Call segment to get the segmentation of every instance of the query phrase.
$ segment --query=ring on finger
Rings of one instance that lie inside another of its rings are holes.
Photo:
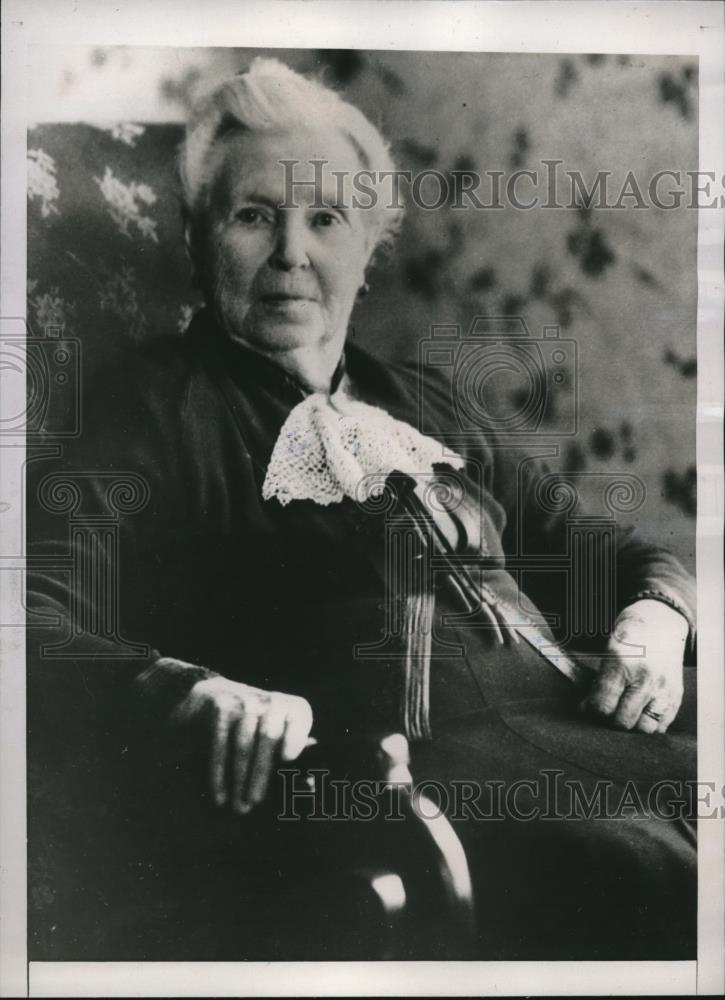
[[[647,716],[657,722],[661,722],[663,718],[663,713],[655,711],[652,707],[648,705],[643,710],[642,714]]]

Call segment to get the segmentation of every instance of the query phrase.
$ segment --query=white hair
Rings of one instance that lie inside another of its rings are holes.
[[[336,128],[349,139],[359,155],[362,167],[375,173],[396,170],[388,143],[360,110],[321,82],[305,77],[277,59],[257,57],[249,70],[226,81],[200,102],[190,116],[180,154],[179,171],[185,210],[192,217],[204,209],[207,190],[212,179],[211,154],[217,142],[228,133],[238,130],[264,132],[306,126],[312,129]],[[381,195],[376,210],[371,210],[374,226],[374,246],[391,242],[402,221],[403,207],[386,205]]]

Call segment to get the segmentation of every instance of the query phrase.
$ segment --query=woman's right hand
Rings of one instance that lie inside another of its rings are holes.
[[[210,727],[210,780],[213,797],[218,807],[228,805],[239,814],[247,813],[264,798],[272,772],[280,762],[293,761],[306,746],[313,719],[311,707],[303,697],[259,689],[217,675],[197,682],[171,716],[171,724],[178,725],[208,723]]]

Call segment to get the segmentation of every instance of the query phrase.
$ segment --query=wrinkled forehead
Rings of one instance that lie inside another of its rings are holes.
[[[351,206],[354,180],[365,167],[351,138],[337,128],[313,130],[302,128],[270,132],[240,131],[227,135],[215,147],[210,164],[209,207],[225,212],[237,201],[253,194],[262,196],[285,208],[292,205],[337,204],[341,199]]]

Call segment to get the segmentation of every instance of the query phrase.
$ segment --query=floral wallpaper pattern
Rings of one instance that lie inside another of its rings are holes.
[[[149,186],[132,181],[126,185],[114,176],[110,167],[106,166],[103,178],[94,177],[107,204],[107,210],[121,233],[131,239],[130,225],[135,225],[140,235],[158,243],[155,221],[151,217],[142,215],[142,205],[152,206],[156,201],[156,196]]]

